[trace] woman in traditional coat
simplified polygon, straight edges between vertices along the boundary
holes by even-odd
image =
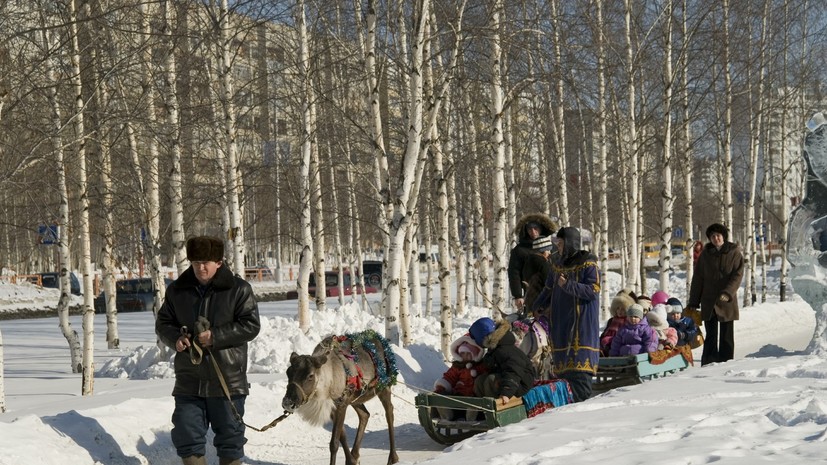
[[[599,304],[600,280],[596,257],[586,250],[582,250],[579,229],[572,227],[566,227],[557,232],[559,255],[559,259],[552,264],[552,268],[547,278],[545,288],[535,302],[533,309],[535,313],[546,312],[545,316],[549,319],[553,369],[554,375],[568,381],[576,402],[585,400],[591,396],[592,388],[592,378],[597,370],[600,350],[599,331]]]

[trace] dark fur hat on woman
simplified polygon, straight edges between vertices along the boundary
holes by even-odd
[[[187,240],[186,247],[187,259],[190,261],[212,261],[216,262],[223,261],[224,251],[224,245],[223,241],[217,238],[208,236],[196,236]]]
[[[714,233],[719,233],[723,236],[724,242],[728,242],[728,236],[729,232],[727,228],[723,225],[718,223],[714,223],[709,226],[706,231],[706,235],[708,239],[711,239],[711,235]]]

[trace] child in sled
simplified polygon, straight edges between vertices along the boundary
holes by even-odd
[[[469,334],[465,334],[451,343],[450,350],[453,358],[453,362],[446,372],[434,383],[434,392],[439,394],[459,396],[474,396],[474,387],[476,378],[488,372],[487,367],[481,362],[485,350],[477,344]],[[460,413],[452,409],[439,408],[438,412],[441,418],[448,420],[454,419]],[[473,410],[473,416],[476,417],[476,410]],[[470,416],[466,413],[466,419]]]

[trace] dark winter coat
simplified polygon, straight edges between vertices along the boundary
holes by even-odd
[[[516,346],[516,338],[511,330],[511,325],[505,320],[501,320],[497,325],[496,329],[484,339],[483,344],[488,350],[481,362],[488,368],[488,373],[497,375],[500,382],[500,391],[497,396],[522,396],[532,388],[536,375],[534,367],[529,357]]]
[[[689,344],[694,341],[698,333],[698,329],[693,319],[689,317],[681,317],[680,319],[676,320],[669,319],[669,325],[677,331],[678,340],[677,341],[676,346],[680,346]]]
[[[653,331],[644,318],[637,324],[628,323],[618,330],[611,343],[611,347],[609,352],[610,356],[617,356],[634,355],[656,351],[658,347],[658,340]]]
[[[156,334],[164,344],[174,349],[181,332],[181,327],[186,326],[191,334],[195,334],[195,322],[199,316],[204,316],[209,320],[214,344],[209,348],[221,369],[231,395],[246,395],[250,392],[247,378],[247,343],[255,338],[260,330],[258,307],[250,284],[228,270],[225,266],[221,266],[208,287],[202,293],[192,267],[188,269],[168,287],[164,302],[156,320]],[[189,395],[203,397],[217,397],[225,395],[206,350],[200,365],[193,364],[189,351],[177,352],[174,361],[176,380],[172,395]]]
[[[744,268],[744,261],[739,245],[727,241],[717,250],[711,242],[706,244],[697,261],[691,285],[687,308],[700,308],[704,320],[711,320],[715,314],[720,321],[733,321],[739,319],[739,308],[737,300],[737,292],[742,280]],[[720,300],[721,295],[726,295],[730,301]]]
[[[541,292],[551,265],[541,254],[533,250],[533,240],[527,235],[526,226],[530,223],[536,223],[541,226],[540,236],[547,236],[556,232],[559,226],[547,215],[537,213],[523,216],[517,223],[514,233],[517,237],[518,244],[511,251],[508,266],[509,289],[513,298],[525,297],[526,308],[531,309],[534,298]]]
[[[588,251],[580,250],[580,237],[578,229],[567,227],[558,232],[558,237],[563,234],[564,248],[558,261],[552,264],[552,269],[547,278],[545,288],[535,302],[532,310],[539,311],[546,308],[550,324],[550,338],[552,349],[553,372],[557,374],[569,372],[581,372],[596,374],[600,351],[599,330],[599,308],[600,278],[596,258]],[[565,274],[567,281],[563,287],[558,286],[558,277]]]
[[[617,332],[626,324],[627,317],[623,316],[612,316],[607,322],[606,327],[600,336],[600,343],[601,353],[605,355],[609,355],[612,340],[616,336]]]

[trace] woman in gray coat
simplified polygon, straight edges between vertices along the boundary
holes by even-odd
[[[739,319],[739,309],[737,299],[737,291],[740,286],[744,269],[743,255],[738,245],[728,241],[729,230],[723,225],[716,223],[707,227],[706,234],[710,242],[705,245],[698,259],[691,285],[687,308],[700,308],[706,332],[701,362],[702,366],[711,363],[728,361],[734,358],[734,321]]]

